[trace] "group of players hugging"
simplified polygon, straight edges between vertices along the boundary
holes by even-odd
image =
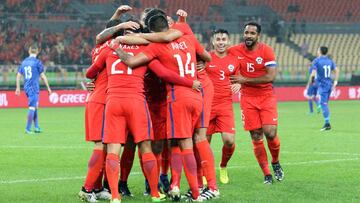
[[[147,8],[142,12],[140,21],[131,16],[124,22],[119,21],[122,14],[132,10],[130,6],[124,5],[117,9],[103,31],[96,36],[97,45],[92,54],[92,64],[86,72],[86,77],[94,81],[87,86],[91,91],[86,106],[85,116],[86,140],[95,143],[93,152],[88,163],[88,172],[79,196],[83,201],[96,202],[101,198],[114,203],[121,202],[122,196],[133,197],[128,187],[127,182],[133,163],[137,146],[142,171],[145,177],[145,195],[149,195],[152,202],[160,202],[169,198],[177,202],[183,198],[189,202],[199,202],[221,197],[217,183],[213,151],[210,146],[212,134],[220,132],[223,143],[219,175],[220,183],[229,184],[227,165],[235,150],[235,125],[232,99],[232,95],[241,91],[242,120],[245,130],[250,131],[255,155],[264,174],[266,184],[272,184],[273,180],[268,164],[267,156],[263,141],[265,135],[271,155],[275,178],[279,181],[283,180],[284,174],[279,162],[280,141],[277,135],[277,115],[276,100],[273,92],[272,83],[276,75],[276,64],[273,50],[267,45],[258,41],[262,26],[253,22],[246,23],[244,27],[244,42],[230,48],[229,33],[223,29],[213,31],[211,43],[213,50],[209,53],[200,44],[186,21],[187,13],[181,9],[176,12],[178,18],[176,22],[162,10],[157,8]],[[180,181],[183,167],[190,188],[186,194],[180,195]],[[167,175],[170,167],[171,179]]]

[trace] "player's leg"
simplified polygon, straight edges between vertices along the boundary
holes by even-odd
[[[33,122],[34,120],[35,133],[41,133],[42,132],[39,126],[38,117],[38,107],[35,109],[34,116]]]
[[[38,102],[38,98],[37,94],[33,94],[31,95],[27,95],[28,99],[28,106],[27,122],[25,130],[26,135],[27,134],[32,134],[33,132],[31,131],[32,125],[32,123],[34,119],[34,117]]]
[[[168,141],[165,139],[163,143],[163,149],[161,155],[161,167],[160,180],[163,190],[164,193],[168,193],[170,189],[170,184],[169,180],[168,173],[170,166],[171,155],[170,152],[169,148]],[[165,131],[165,136],[166,134],[166,129]]]
[[[277,134],[277,126],[275,125],[264,125],[263,127],[264,135],[266,136],[268,147],[272,157],[272,161],[271,162],[275,177],[278,181],[282,181],[284,178],[284,173],[282,168],[280,164],[279,158],[280,152],[280,140],[278,135]]]
[[[172,139],[171,141],[170,139],[170,146],[171,150],[170,161],[171,181],[169,194],[170,193],[171,193],[175,194],[180,193],[180,183],[183,165],[181,153],[181,150],[177,142],[177,141]],[[177,197],[173,197],[175,198],[173,199],[177,199]],[[180,196],[178,196],[179,200],[180,198]]]
[[[130,191],[128,187],[127,181],[133,165],[135,154],[136,149],[136,145],[134,142],[132,135],[128,135],[128,138],[125,145],[124,146],[123,152],[121,156],[120,163],[120,179],[118,187],[119,187],[119,191],[122,195],[123,197],[125,196],[132,197],[133,195]]]
[[[331,128],[330,121],[330,113],[328,105],[329,99],[331,93],[331,89],[329,88],[325,89],[320,90],[320,103],[324,119],[325,124],[324,125],[321,129],[321,131],[328,130],[332,129]]]
[[[115,143],[108,143],[107,146],[106,166],[106,173],[110,189],[111,189],[112,201],[120,200],[121,198],[118,191],[118,182],[120,169],[119,162],[119,155],[121,151],[121,144]]]
[[[265,97],[263,97],[263,99],[261,103],[261,109],[260,114],[262,123],[262,127],[265,137],[266,135],[268,147],[272,156],[272,161],[271,161],[274,172],[275,178],[280,181],[284,179],[284,173],[279,162],[280,144],[279,136],[277,134],[277,125],[278,117],[276,99],[274,95],[269,96]]]
[[[192,199],[198,199],[200,195],[197,179],[197,166],[194,154],[193,147],[193,143],[192,138],[181,138],[183,139],[178,139],[178,141],[181,151],[182,160],[184,168],[185,175],[187,179],[192,195]]]

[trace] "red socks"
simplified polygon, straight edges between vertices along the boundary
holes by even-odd
[[[278,158],[279,158],[280,148],[280,141],[278,136],[277,135],[272,139],[274,140],[267,139],[267,141],[268,147],[272,156],[272,163],[275,163],[279,161]]]
[[[103,168],[105,160],[106,153],[102,150],[100,150],[94,149],[90,159],[88,163],[88,171],[86,179],[84,184],[84,188],[88,191],[92,191],[95,187],[96,186],[96,189],[99,189],[103,186],[101,184],[103,172]],[[100,188],[98,188],[99,186],[99,179],[100,181]]]
[[[170,160],[170,154],[167,142],[164,145],[163,150],[161,156],[162,154],[161,165],[161,174],[166,175],[168,174],[169,166],[170,168],[170,163],[169,158]]]
[[[118,186],[119,168],[120,170],[119,163],[119,159],[117,154],[109,153],[106,158],[106,172],[108,179],[108,181],[112,196],[112,199],[120,199],[119,193],[118,192]]]
[[[148,180],[151,192],[151,196],[154,197],[159,197],[158,188],[157,189],[158,184],[158,180],[159,174],[157,173],[158,171],[157,162],[155,157],[153,153],[151,152],[147,153],[145,153],[141,155],[141,160],[143,167],[144,172],[147,180]]]
[[[206,140],[205,140],[195,144],[196,150],[199,154],[200,162],[200,166],[206,178],[208,183],[208,187],[213,190],[217,190],[218,188],[216,182],[216,175],[214,163],[214,156],[212,150],[208,141]],[[234,150],[235,147],[233,147],[230,155],[229,160],[231,156],[233,154]],[[198,180],[200,180],[200,177],[198,177]],[[201,178],[201,184],[202,182],[202,176]]]
[[[194,155],[193,149],[183,149],[181,153],[182,153],[182,159],[184,167],[185,174],[191,190],[194,199],[197,199],[199,195],[199,191],[197,179],[197,170],[196,163]]]
[[[229,148],[227,145],[224,145],[222,149],[222,157],[220,165],[220,167],[226,167],[228,162],[232,156],[234,152],[235,148],[235,144],[233,144],[232,147]]]
[[[121,157],[120,164],[120,180],[123,181],[127,181],[132,168],[135,154],[135,150],[131,148],[125,147],[124,146],[124,150]]]
[[[252,142],[253,144],[253,148],[255,156],[265,176],[271,174],[268,165],[267,155],[263,142],[263,140],[256,140],[258,141],[253,140]]]
[[[182,170],[182,157],[180,148],[177,146],[175,146],[171,148],[171,157],[170,155],[171,162],[171,166],[170,164],[171,170],[171,187],[172,189],[175,185],[176,186],[180,188],[180,182]]]

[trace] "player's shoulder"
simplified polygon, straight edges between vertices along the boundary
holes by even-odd
[[[183,22],[176,22],[170,27],[173,29],[179,30],[180,31],[184,33],[184,35],[192,35],[193,33],[192,29],[191,28],[187,23]]]
[[[273,48],[269,45],[263,42],[259,42],[258,44],[258,48],[261,50],[268,51],[273,51]]]

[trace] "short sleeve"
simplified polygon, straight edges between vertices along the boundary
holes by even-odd
[[[273,49],[269,46],[265,46],[264,58],[264,62],[266,67],[276,67],[275,53],[274,53]]]
[[[334,61],[332,61],[332,65],[331,69],[334,70],[336,69],[336,63],[335,65]]]
[[[311,63],[310,70],[310,74],[313,70],[317,70],[317,65],[316,67],[317,63],[317,60],[316,59],[312,61],[314,62]]]
[[[44,71],[44,67],[41,61],[39,60],[37,60],[37,66],[39,74],[43,73]]]
[[[24,75],[24,71],[23,64],[21,64],[18,69],[18,73],[21,73],[19,74]]]
[[[195,46],[196,52],[198,55],[202,55],[204,53],[205,49],[195,37],[193,39]]]
[[[158,47],[156,43],[152,43],[146,47],[142,53],[146,55],[149,60],[151,60],[157,57],[158,51],[159,50]]]

